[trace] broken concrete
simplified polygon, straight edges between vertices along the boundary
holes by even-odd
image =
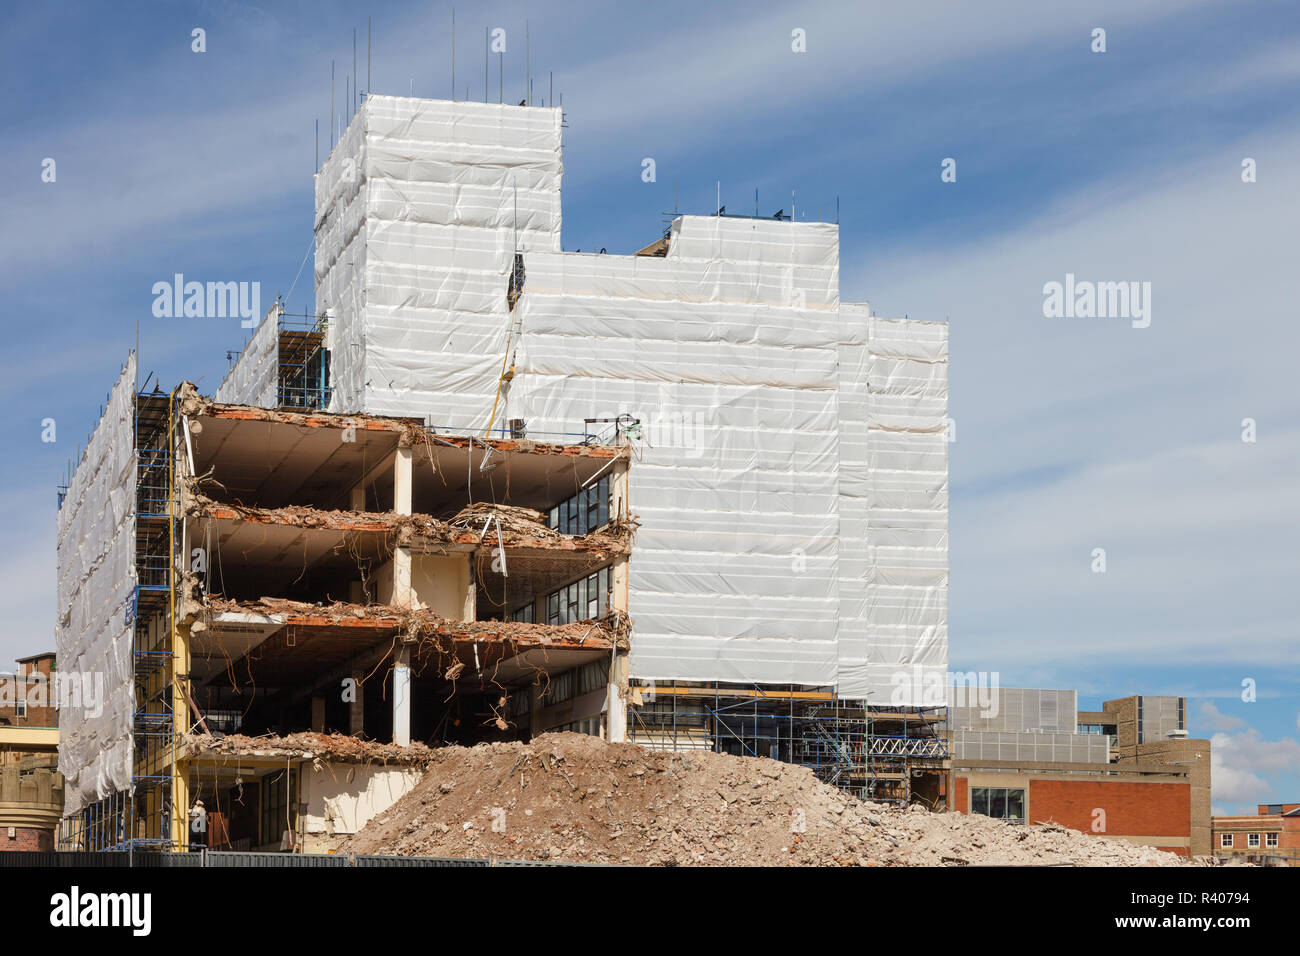
[[[263,757],[349,763],[426,767],[436,752],[419,741],[403,746],[336,734],[301,732],[282,736],[271,735],[255,737],[234,734],[228,735],[188,734],[183,737],[184,750],[191,755],[230,757]]]
[[[860,801],[818,780],[809,769],[770,760],[704,752],[687,754],[646,750],[631,744],[610,744],[593,737],[566,733],[542,735],[528,744],[502,743],[434,750],[426,775],[416,788],[341,847],[349,852],[653,865],[950,866],[972,865],[1179,866],[1190,862],[1167,852],[1054,826],[1020,826],[981,816],[930,812],[916,805],[907,810]]]
[[[287,625],[304,626],[318,625],[369,626],[401,633],[404,640],[420,642],[440,639],[502,641],[541,646],[562,645],[599,648],[625,647],[632,623],[628,615],[616,612],[598,621],[581,621],[563,625],[551,625],[506,621],[454,621],[424,609],[409,609],[383,605],[366,605],[338,602],[322,605],[265,596],[256,601],[237,602],[213,597],[204,611],[211,616],[227,613],[269,615]]]

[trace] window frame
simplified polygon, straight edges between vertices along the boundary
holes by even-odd
[[[971,814],[978,814],[1016,824],[1024,824],[1027,819],[1026,803],[1027,789],[1022,787],[971,787]],[[1013,815],[1011,811],[1017,807],[1018,813]],[[993,813],[996,808],[1001,813]],[[981,805],[986,809],[978,809]]]

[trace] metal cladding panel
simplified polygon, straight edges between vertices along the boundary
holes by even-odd
[[[953,759],[961,761],[1008,760],[1017,761],[1029,766],[1048,763],[1081,763],[1106,764],[1110,760],[1107,737],[1092,734],[1048,733],[1026,731],[1010,732],[998,732],[967,730],[953,730]]]
[[[1063,689],[1001,688],[982,690],[964,689],[965,699],[960,701],[951,687],[948,693],[949,723],[953,728],[989,732],[996,731],[1076,734],[1077,730],[1077,691]],[[987,705],[973,699],[976,692],[988,694]]]
[[[82,456],[57,516],[57,613],[55,637],[59,679],[77,684],[77,693],[66,692],[59,711],[60,738],[58,768],[65,778],[65,817],[112,793],[130,789],[132,777],[134,680],[132,653],[136,577],[135,534],[137,468],[134,445],[136,357],[133,351],[112,390],[104,412]]]

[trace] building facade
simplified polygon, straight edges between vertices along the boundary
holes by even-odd
[[[986,701],[953,703],[948,712],[952,749],[949,807],[960,812],[975,812],[1028,825],[1052,822],[1083,832],[1154,846],[1182,856],[1210,856],[1210,741],[1186,738],[1185,698],[1138,696],[1106,701],[1099,712],[1078,711],[1075,690],[999,688]]]
[[[0,851],[53,850],[56,829],[63,810],[63,780],[57,769],[58,721],[55,684],[55,653],[46,652],[19,659],[14,674],[0,674]]]
[[[68,782],[68,847],[298,846],[342,833],[410,781],[401,767],[365,795],[334,796],[310,773],[359,759],[355,744],[472,743],[564,729],[657,746],[707,746],[804,763],[835,784],[882,799],[941,799],[948,745],[937,731],[947,667],[947,325],[881,317],[839,298],[839,226],[792,216],[679,215],[635,256],[563,252],[560,239],[563,117],[559,109],[367,96],[316,177],[316,303],[312,316],[292,316],[276,302],[210,399],[186,384],[142,394],[131,355],[60,504],[58,653],[77,672],[105,675],[103,700],[74,712],[59,761]]]
[[[1260,804],[1254,816],[1215,815],[1211,820],[1211,836],[1214,856],[1225,861],[1240,861],[1267,866],[1300,866],[1300,804]]]

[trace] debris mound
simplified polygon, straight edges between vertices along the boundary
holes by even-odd
[[[681,753],[647,750],[633,744],[611,744],[583,734],[542,734],[530,743],[491,743],[434,750],[424,778],[414,789],[340,847],[340,852],[644,865],[802,865],[813,866],[1000,865],[1183,866],[1189,861],[1164,851],[1076,832],[1056,825],[1020,826],[981,816],[931,812],[918,806],[903,809],[860,801],[817,779],[809,769],[771,760],[705,752]]]

